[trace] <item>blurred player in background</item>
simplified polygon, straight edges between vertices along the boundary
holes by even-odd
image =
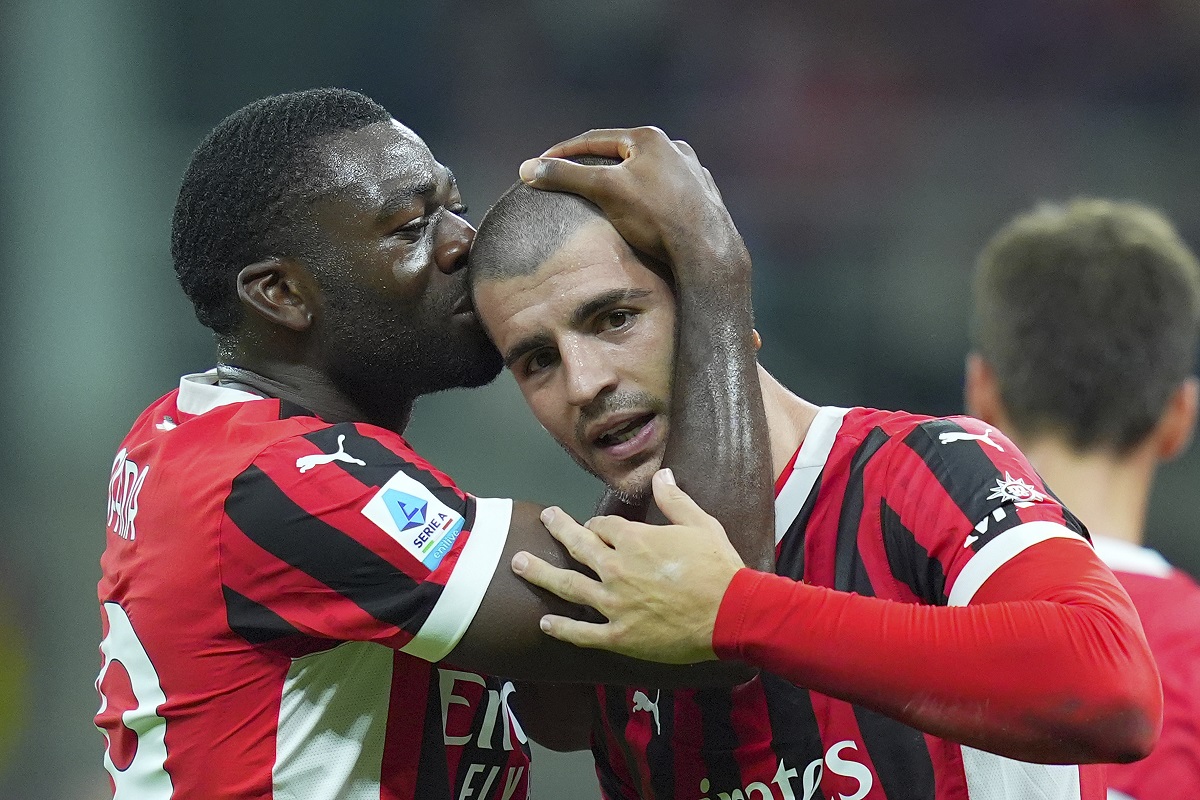
[[[1159,724],[1160,687],[1129,598],[1089,545],[1082,525],[1052,497],[1021,453],[997,431],[969,418],[935,419],[907,413],[813,406],[787,390],[759,367],[775,480],[776,575],[743,567],[716,523],[661,473],[652,480],[656,503],[678,526],[657,529],[609,515],[578,527],[560,509],[547,525],[600,580],[519,553],[513,568],[540,586],[600,610],[608,624],[585,623],[553,616],[544,621],[551,636],[668,662],[743,659],[764,671],[738,688],[662,691],[647,687],[603,686],[576,695],[573,713],[562,686],[520,698],[522,719],[537,741],[562,749],[591,748],[606,798],[677,798],[959,800],[1096,800],[1104,795],[1103,767],[1077,763],[1137,759],[1149,751]],[[536,418],[582,465],[628,496],[646,494],[650,467],[662,463],[661,440],[644,435],[684,421],[658,412],[679,387],[670,380],[676,362],[677,291],[662,264],[635,252],[610,223],[624,213],[604,200],[672,145],[659,131],[639,129],[593,132],[548,150],[548,156],[608,156],[608,165],[544,159],[523,165],[521,174],[537,188],[589,187],[591,200],[517,184],[485,215],[473,250],[471,274],[476,308]],[[675,207],[683,220],[695,218],[683,197]]]
[[[510,710],[513,679],[730,683],[750,673],[738,664],[700,672],[584,652],[541,635],[537,621],[558,602],[517,579],[507,565],[516,550],[531,548],[560,564],[568,563],[531,504],[469,495],[412,450],[401,436],[417,396],[450,387],[483,385],[498,375],[502,364],[472,311],[464,267],[473,236],[454,178],[419,138],[368,97],[342,90],[312,90],[258,100],[225,119],[199,144],[183,180],[173,222],[172,253],[178,276],[199,317],[216,335],[219,363],[212,372],[189,376],[138,418],[113,461],[99,595],[103,627],[98,724],[107,741],[103,760],[121,799],[310,798],[314,800],[523,800],[529,793],[528,740]],[[670,412],[682,421],[654,439],[730,529],[746,533],[746,558],[770,564],[771,506],[765,422],[754,378],[749,259],[726,211],[694,159],[675,151],[603,198],[627,214],[626,235],[679,269],[681,335],[687,338]]]
[[[992,239],[980,256],[975,285],[974,350],[968,359],[965,392],[968,412],[1003,430],[1017,442],[1052,489],[1090,527],[1097,552],[1115,572],[1135,603],[1160,671],[1164,694],[1164,723],[1160,741],[1146,760],[1108,768],[1112,797],[1162,800],[1194,798],[1200,790],[1200,586],[1154,551],[1143,546],[1147,507],[1156,468],[1187,449],[1197,415],[1197,378],[1193,375],[1200,332],[1200,264],[1172,227],[1159,213],[1135,204],[1083,199],[1064,205],[1044,205],[1016,218]]]

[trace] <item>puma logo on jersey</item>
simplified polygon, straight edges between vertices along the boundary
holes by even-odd
[[[660,691],[656,691],[656,696],[653,702],[642,690],[636,690],[633,695],[633,712],[644,711],[650,713],[654,720],[656,732],[661,734],[661,729],[658,703],[660,695]]]
[[[983,434],[973,434],[963,431],[950,431],[939,434],[939,442],[944,445],[961,441],[978,441],[987,444],[1001,452],[1004,452],[1004,447],[989,437],[994,428],[988,427]]]
[[[345,434],[340,434],[337,439],[338,447],[337,451],[331,454],[321,453],[297,458],[296,465],[300,473],[304,473],[315,467],[337,461],[354,464],[361,466],[366,466],[365,462],[351,456],[344,451]]]

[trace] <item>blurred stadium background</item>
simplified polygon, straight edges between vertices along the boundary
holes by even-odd
[[[6,0],[0,3],[0,313],[6,413],[0,494],[0,798],[73,800],[107,797],[99,735],[92,726],[99,627],[95,596],[106,481],[115,444],[144,405],[213,360],[210,341],[175,284],[168,256],[169,219],[179,179],[194,144],[224,115],[260,95],[332,84],[366,91],[417,131],[457,174],[474,221],[514,178],[519,161],[586,127],[655,124],[692,143],[714,175],[754,255],[762,362],[804,396],[818,402],[950,413],[960,410],[961,366],[967,349],[968,279],[975,252],[998,224],[1036,201],[1086,193],[1141,200],[1164,209],[1194,246],[1200,243],[1200,9],[1195,0],[998,0],[994,2],[839,0],[809,2],[475,0],[374,3]],[[424,453],[475,493],[523,495],[586,515],[598,491],[533,424],[509,378],[485,390],[422,400],[410,437]],[[1200,568],[1200,456],[1194,451],[1160,476],[1148,542],[1196,575]],[[597,796],[587,759],[544,758],[533,788],[537,799]]]

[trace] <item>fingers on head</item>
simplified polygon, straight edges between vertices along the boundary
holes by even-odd
[[[554,145],[542,154],[542,158],[564,158],[573,156],[592,155],[624,159],[628,157],[630,148],[634,141],[633,129],[605,128],[607,129],[593,129]]]

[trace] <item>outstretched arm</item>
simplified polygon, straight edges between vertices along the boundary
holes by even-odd
[[[522,576],[572,601],[595,607],[610,621],[600,624],[553,616],[543,622],[550,635],[580,645],[673,662],[736,657],[813,690],[877,710],[922,731],[1020,760],[1047,763],[1125,762],[1145,756],[1156,738],[1162,703],[1155,667],[1130,600],[1088,545],[1079,538],[1053,538],[1028,549],[994,572],[965,607],[922,606],[837,591],[743,568],[714,520],[660,473],[655,479],[655,499],[676,525],[660,528],[652,538],[641,525],[614,517],[595,518],[582,527],[556,509],[549,528],[577,559],[598,573],[599,582],[570,571],[552,569],[534,557],[520,560]],[[932,656],[948,670],[929,668]]]

